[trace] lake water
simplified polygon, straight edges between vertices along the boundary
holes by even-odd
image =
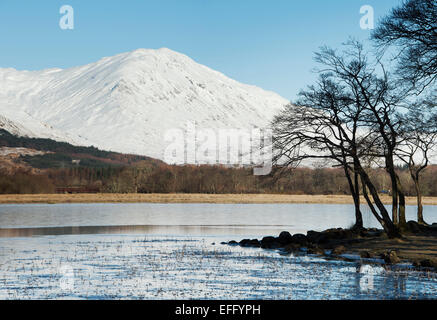
[[[332,227],[350,227],[354,221],[353,205],[278,204],[231,205],[211,204],[76,204],[32,205],[0,205],[0,299],[7,299],[387,299],[437,299],[437,276],[431,273],[390,269],[377,265],[368,265],[357,262],[336,261],[304,254],[281,255],[277,251],[226,246],[219,242],[275,235],[284,230],[294,233],[305,233],[309,230],[322,230]],[[437,222],[437,207],[426,206],[424,214],[427,221]],[[363,206],[365,226],[378,227],[376,222],[367,208]],[[415,207],[407,207],[407,219],[415,219]]]

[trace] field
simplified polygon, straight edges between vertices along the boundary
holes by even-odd
[[[291,195],[269,194],[122,194],[101,193],[97,194],[26,194],[22,195],[10,194],[6,194],[0,195],[0,204],[41,203],[47,203],[51,204],[60,203],[221,203],[226,204],[249,203],[258,204],[267,203],[300,203],[323,204],[353,204],[352,197],[345,195]],[[423,200],[424,205],[437,205],[437,197],[425,197]],[[417,200],[413,197],[407,197],[407,205],[415,205]],[[391,204],[391,198],[383,195],[382,200],[387,204]],[[365,203],[364,198],[361,203]]]

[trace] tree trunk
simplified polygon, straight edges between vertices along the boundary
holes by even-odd
[[[360,206],[360,197],[359,180],[359,176],[357,172],[355,170],[354,174],[355,190],[354,202],[355,208],[356,221],[355,226],[356,229],[363,229],[363,221],[362,214]]]
[[[402,227],[406,226],[406,213],[405,205],[406,207],[405,195],[402,188],[399,177],[397,177],[398,190],[399,194],[399,225]]]
[[[365,170],[361,166],[359,169],[359,173],[362,179],[364,186],[368,186],[367,187],[370,193],[374,202],[378,209],[381,215],[381,218],[377,213],[373,206],[372,212],[378,220],[384,229],[387,234],[389,238],[398,238],[401,236],[399,230],[396,225],[392,222],[390,218],[387,210],[381,200],[377,191],[376,187],[374,186]],[[370,199],[368,195],[366,199],[368,202],[370,207],[372,208]]]
[[[392,191],[392,220],[395,225],[397,225],[399,224],[398,213],[398,191],[394,189]]]
[[[380,217],[371,200],[368,194],[366,185],[362,178],[362,185],[364,198],[366,199],[367,203],[373,214],[377,220],[382,226],[383,223],[382,218]]]
[[[355,209],[355,224],[353,228],[354,229],[358,230],[363,229],[363,223],[362,214],[360,208],[360,197],[358,179],[358,173],[354,172],[354,182],[353,182],[348,168],[345,167],[344,169],[347,180],[350,188],[351,194],[353,198]]]
[[[394,165],[393,161],[393,157],[392,153],[390,153],[386,155],[386,169],[390,176],[392,189],[392,220],[393,224],[398,225],[399,223],[398,208],[399,198],[398,183]]]
[[[399,200],[398,195],[399,195],[397,185],[396,178],[394,177],[393,176],[391,172],[389,172],[390,176],[391,176],[392,194],[392,220],[395,225],[398,225],[399,221],[398,216],[398,204]]]
[[[421,224],[426,225],[426,224],[425,220],[424,222],[423,211],[422,194],[420,186],[418,177],[416,175],[412,174],[411,175],[414,182],[416,192],[417,200],[417,220],[419,224]]]

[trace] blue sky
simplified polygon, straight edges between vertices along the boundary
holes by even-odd
[[[274,91],[289,99],[294,99],[298,91],[315,79],[311,71],[314,67],[313,54],[321,45],[338,46],[350,36],[363,40],[369,39],[370,31],[360,29],[360,7],[368,4],[374,8],[376,20],[389,12],[392,7],[400,4],[401,0],[184,0],[127,0],[123,1],[81,0],[66,0],[62,1],[48,0],[0,0],[0,67],[11,67],[21,70],[34,70],[55,67],[65,68],[96,61],[102,57],[141,48],[157,48],[166,47],[186,54],[198,62],[217,70],[236,80]],[[66,3],[74,8],[75,30],[62,30],[59,26],[59,8]]]

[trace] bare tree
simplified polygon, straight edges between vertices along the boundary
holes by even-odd
[[[434,87],[437,77],[437,0],[406,0],[400,6],[396,8],[387,16],[383,18],[378,28],[373,32],[372,37],[380,49],[384,52],[391,47],[399,49],[395,57],[398,66],[397,70],[400,77],[399,85],[415,91],[419,95],[429,88],[430,93],[435,96],[429,101],[437,100]],[[430,129],[426,129],[427,135],[423,131],[427,126],[420,121],[430,116],[420,112],[421,105],[412,104],[412,111],[406,116],[402,115],[400,119],[404,121],[406,131],[402,138],[408,140],[400,143],[402,147],[396,151],[399,157],[409,167],[411,178],[413,179],[418,197],[418,220],[423,224],[423,207],[421,203],[421,195],[419,179],[421,173],[428,165],[429,161],[428,154],[434,146],[433,141],[436,136],[429,135]],[[405,198],[399,178],[396,177],[397,182],[395,193],[399,194],[399,219],[401,224],[405,224]],[[417,153],[421,153],[421,159],[417,158]],[[418,114],[422,115],[419,120]],[[394,204],[396,199],[392,199]],[[395,210],[393,207],[393,215]]]
[[[363,223],[362,214],[360,208],[360,196],[358,179],[358,175],[353,168],[353,161],[347,154],[350,152],[346,150],[348,142],[344,138],[344,133],[341,127],[344,124],[339,120],[339,116],[336,112],[328,113],[323,112],[318,108],[324,103],[332,99],[327,92],[316,92],[316,88],[311,87],[312,92],[300,93],[308,99],[307,104],[302,101],[298,104],[305,107],[297,106],[292,104],[288,105],[280,115],[276,116],[273,122],[274,132],[274,144],[275,154],[274,163],[285,168],[290,166],[295,167],[308,160],[313,161],[322,161],[328,164],[342,167],[348,182],[351,194],[353,198],[355,206],[355,214],[356,220],[354,228],[358,230],[363,228]],[[321,79],[319,90],[323,91],[322,86],[329,86],[325,79]],[[318,104],[315,107],[313,103]]]
[[[415,86],[422,89],[434,82],[437,78],[437,0],[406,0],[400,7],[393,9],[391,13],[383,19],[372,35],[372,37],[380,48],[385,49],[391,46],[397,46],[400,50],[397,58],[398,60],[399,72],[404,80],[410,82]]]
[[[414,184],[417,200],[417,219],[419,224],[426,224],[424,220],[423,213],[421,182],[421,173],[427,168],[430,163],[430,158],[437,144],[437,115],[434,110],[435,104],[431,101],[422,101],[416,104],[408,114],[404,116],[406,120],[403,132],[405,138],[403,143],[401,143],[396,151],[398,158],[407,165],[409,172]]]
[[[376,188],[362,164],[363,160],[369,157],[384,157],[397,197],[400,191],[394,165],[394,151],[398,142],[397,127],[401,124],[395,123],[395,116],[400,99],[389,84],[388,74],[382,69],[384,77],[377,77],[375,68],[371,66],[361,44],[355,41],[349,41],[344,52],[340,54],[326,47],[316,54],[316,61],[322,66],[318,83],[301,92],[295,106],[291,105],[273,121],[274,135],[274,146],[277,151],[275,162],[292,166],[309,159],[322,159],[329,160],[343,167],[346,174],[351,171],[356,175],[350,185],[354,200],[359,199],[358,176],[363,184],[363,193],[372,212],[390,237],[399,237],[399,231],[389,216]],[[398,204],[397,198],[394,204]]]

